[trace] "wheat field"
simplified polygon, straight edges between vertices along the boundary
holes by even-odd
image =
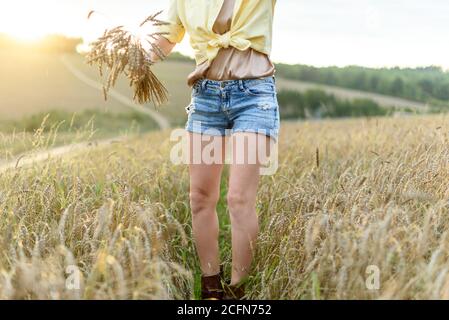
[[[432,299],[449,298],[449,116],[439,115],[422,117],[369,119],[293,123],[283,123],[279,149],[279,170],[275,175],[263,177],[260,185],[257,206],[261,230],[247,294],[251,299]],[[33,165],[0,173],[0,299],[193,299],[198,297],[199,268],[192,241],[188,200],[188,174],[186,166],[175,166],[169,160],[170,148],[169,131],[151,133],[122,142],[96,148]],[[220,241],[223,259],[229,274],[230,252],[230,227],[225,202],[227,170],[225,171],[218,211],[221,225]],[[367,288],[367,270],[370,265],[379,270],[379,287]],[[79,275],[78,286],[67,285],[68,277],[74,274]]]

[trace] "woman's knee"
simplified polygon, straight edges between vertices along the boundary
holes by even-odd
[[[254,197],[249,196],[243,192],[234,192],[231,190],[227,196],[227,202],[230,216],[233,227],[245,230],[252,233],[257,232],[258,228],[258,220],[255,207],[255,201]]]
[[[236,214],[240,216],[251,210],[249,209],[254,209],[255,204],[253,199],[244,192],[239,192],[231,190],[230,190],[227,195],[227,204],[231,215]]]
[[[190,206],[193,214],[197,214],[202,212],[214,210],[217,204],[219,196],[215,193],[207,190],[199,189],[192,189],[189,194],[190,200]]]

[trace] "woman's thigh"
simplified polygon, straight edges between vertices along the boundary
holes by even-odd
[[[189,160],[190,184],[191,192],[194,191],[206,194],[219,194],[220,180],[221,174],[225,160],[225,137],[217,136],[209,136],[188,132],[189,149]]]
[[[229,191],[234,194],[238,194],[245,198],[251,203],[255,201],[260,174],[260,168],[269,156],[270,142],[270,137],[263,134],[260,134],[248,132],[237,132],[231,135],[232,143],[232,156],[230,168]]]

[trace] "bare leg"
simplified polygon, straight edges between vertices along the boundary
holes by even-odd
[[[221,176],[224,160],[225,137],[210,137],[212,141],[206,142],[201,142],[201,135],[188,132],[190,145],[190,161],[189,169],[190,175],[190,203],[192,214],[192,226],[194,239],[201,266],[202,276],[209,276],[218,274],[220,270],[219,252],[218,241],[219,227],[216,207],[219,197]],[[213,150],[221,151],[221,160],[217,163],[207,164],[202,161],[199,156],[207,145],[210,147],[212,142],[214,147]],[[193,139],[196,139],[194,144]]]
[[[268,146],[269,142],[269,138],[253,133],[236,133],[232,136],[233,142],[233,157],[230,172],[229,188],[227,198],[232,227],[232,272],[231,285],[236,285],[248,274],[251,264],[259,230],[258,219],[255,208],[260,166],[259,156],[255,158],[251,155],[257,155],[258,145],[255,141],[260,141]]]

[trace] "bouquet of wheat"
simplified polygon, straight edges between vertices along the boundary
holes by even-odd
[[[151,70],[153,63],[149,57],[149,52],[155,53],[161,60],[165,59],[165,54],[156,43],[157,37],[166,33],[157,31],[149,34],[144,38],[136,36],[129,31],[125,30],[123,25],[110,29],[106,29],[102,37],[90,44],[90,50],[87,55],[87,63],[91,65],[97,64],[101,77],[104,73],[104,67],[106,67],[108,72],[107,80],[103,88],[104,97],[106,101],[109,89],[114,86],[119,75],[124,74],[129,80],[134,92],[134,100],[141,104],[151,102],[155,105],[159,105],[167,101],[167,90]],[[166,25],[168,23],[156,18],[162,11],[155,14],[148,17],[140,24],[140,28],[149,22],[154,26]],[[150,50],[148,51],[143,48],[144,42],[150,43]],[[89,19],[95,11],[91,11],[88,16]]]

